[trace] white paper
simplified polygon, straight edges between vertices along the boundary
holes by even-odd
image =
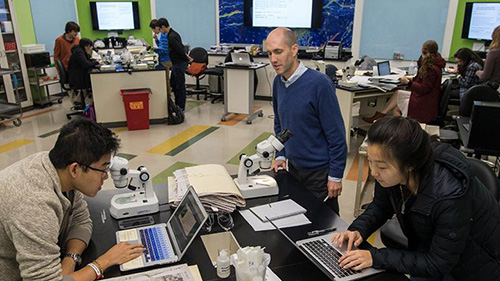
[[[186,263],[181,265],[173,266],[168,267],[139,273],[108,279],[105,280],[122,281],[163,281],[167,280],[186,281],[196,281]]]
[[[272,230],[276,228],[269,222],[263,222],[249,210],[240,210],[239,212],[252,227],[256,231],[261,231]],[[304,214],[299,214],[301,215],[297,215],[275,220],[273,220],[273,223],[280,228],[284,228],[304,225],[312,223]]]
[[[281,279],[268,267],[267,267],[265,275],[265,281],[281,281]]]

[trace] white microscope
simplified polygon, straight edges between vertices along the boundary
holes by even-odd
[[[276,195],[279,191],[278,186],[274,178],[267,175],[255,175],[262,170],[270,170],[275,151],[280,151],[284,148],[284,144],[293,134],[287,129],[283,129],[276,137],[271,135],[268,139],[261,142],[256,146],[257,153],[251,156],[243,154],[240,157],[240,161],[237,178],[233,179],[235,183],[240,190],[243,197],[246,199],[258,197]]]
[[[112,164],[110,169],[110,173],[116,188],[123,188],[127,187],[134,191],[122,194],[114,195],[111,200],[110,213],[113,218],[118,219],[154,213],[159,212],[159,201],[154,191],[150,175],[145,167],[141,166],[136,170],[128,170],[128,160],[120,157],[114,156],[112,160]]]

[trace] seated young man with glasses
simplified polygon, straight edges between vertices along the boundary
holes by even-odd
[[[0,254],[0,276],[8,280],[94,280],[101,277],[109,266],[121,264],[139,256],[145,250],[141,244],[121,243],[113,247],[93,262],[75,271],[76,266],[81,262],[80,256],[89,243],[92,230],[92,223],[84,196],[94,197],[108,177],[110,159],[119,147],[119,141],[111,131],[87,119],[82,118],[74,120],[63,126],[53,149],[49,152],[36,153],[0,171]]]

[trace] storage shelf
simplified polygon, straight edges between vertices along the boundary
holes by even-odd
[[[9,53],[17,53],[17,50],[7,50],[4,52]]]

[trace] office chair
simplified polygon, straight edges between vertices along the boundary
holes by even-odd
[[[61,60],[57,59],[55,63],[59,75],[59,79],[61,90],[65,93],[63,94],[68,94],[68,90],[69,91],[73,90],[69,87],[68,82],[69,77],[68,72],[64,67]],[[71,107],[70,112],[67,113],[66,116],[68,120],[73,116],[79,116],[83,115],[84,111],[85,103],[83,95],[84,94],[79,93],[83,98],[81,98],[80,103],[75,102],[73,106]]]
[[[452,88],[450,93],[449,104],[450,105],[460,106],[460,101],[461,103],[460,96],[460,87],[457,79],[452,79]]]
[[[491,168],[485,163],[477,159],[471,158],[467,158],[467,161],[471,168],[472,174],[477,177],[480,182],[487,188],[498,202],[500,198],[499,189],[499,183],[497,177]],[[380,230],[381,239],[384,245],[389,248],[402,249],[408,249],[408,241],[406,236],[404,235],[398,220],[394,217],[381,227]]]
[[[335,84],[337,84],[337,78],[336,74],[337,70],[338,70],[336,66],[331,64],[327,64],[325,67],[325,69],[326,75],[330,77],[334,83]]]
[[[499,101],[499,95],[497,91],[491,86],[487,84],[479,84],[481,85],[476,85],[470,88],[465,94],[460,104],[459,116],[466,117],[470,117],[472,110],[474,101],[486,101],[495,102]]]
[[[204,100],[207,100],[210,95],[209,91],[208,91],[207,87],[202,87],[200,84],[200,80],[204,78],[206,74],[206,70],[199,73],[190,73],[188,67],[187,74],[196,77],[196,85],[194,88],[190,88],[186,89],[186,95],[192,95],[196,94],[199,101],[201,95],[205,95]],[[192,62],[208,65],[208,54],[205,48],[197,47],[190,50],[189,55],[193,60]]]

